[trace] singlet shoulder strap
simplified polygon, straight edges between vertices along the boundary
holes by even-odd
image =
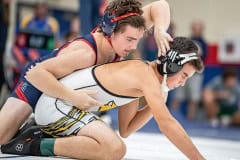
[[[78,37],[76,38],[71,41],[70,41],[63,45],[59,48],[57,50],[58,53],[57,54],[64,48],[65,48],[69,45],[75,41],[79,41],[79,40],[84,42],[88,44],[93,50],[95,53],[96,57],[94,65],[95,64],[97,63],[97,47],[96,42],[92,34],[87,34],[87,35],[80,37]]]
[[[90,43],[95,52],[97,55],[97,47],[96,42],[92,34],[88,34],[82,37],[80,38],[82,39],[86,39],[84,40],[88,41],[89,45]]]
[[[97,46],[94,36],[93,37],[92,33],[86,35],[80,38],[83,40],[85,40],[86,44],[87,42],[89,46],[91,46],[94,51],[96,56],[95,63],[94,64],[98,63],[97,62],[97,56],[98,58],[97,53]]]

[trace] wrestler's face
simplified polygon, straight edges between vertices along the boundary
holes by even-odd
[[[144,32],[144,28],[135,28],[129,25],[128,25],[124,27],[125,28],[119,31],[120,32],[114,33],[112,34],[111,39],[113,47],[113,48],[118,55],[122,57],[126,57],[130,52],[134,51],[137,47],[138,41],[139,43],[140,38],[142,38]]]
[[[195,72],[195,70],[193,66],[189,64],[185,64],[182,69],[182,70],[177,73],[174,75],[167,78],[167,85],[169,89],[173,89],[178,87],[180,86],[184,86],[188,78],[192,77],[192,76]]]

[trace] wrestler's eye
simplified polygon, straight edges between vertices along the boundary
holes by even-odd
[[[182,79],[187,79],[188,77],[184,74],[182,74]]]
[[[132,42],[132,39],[128,38],[127,40],[128,42]]]

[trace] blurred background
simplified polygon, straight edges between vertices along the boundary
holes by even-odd
[[[205,67],[203,74],[197,74],[192,77],[185,86],[169,93],[169,97],[167,103],[170,111],[180,122],[191,136],[198,136],[236,140],[240,140],[240,85],[239,81],[240,75],[240,10],[239,12],[240,0],[219,1],[215,0],[168,0],[171,10],[171,23],[168,31],[173,37],[180,36],[186,36],[191,38],[198,44],[202,58],[204,59]],[[109,0],[50,0],[46,1],[42,0],[0,0],[0,27],[1,83],[0,104],[2,105],[9,94],[16,84],[22,70],[27,63],[37,58],[45,55],[75,37],[83,35],[91,31],[98,23]],[[151,31],[143,37],[139,44],[138,49],[128,57],[131,58],[140,58],[148,60],[154,60],[157,56],[157,49]],[[116,110],[111,110],[107,115],[106,120],[113,128],[117,128],[117,117]],[[153,119],[140,131],[149,132],[159,132],[158,128]],[[145,5],[154,0],[139,0]]]

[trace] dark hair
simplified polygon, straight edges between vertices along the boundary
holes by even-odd
[[[46,1],[42,2],[37,2],[35,6],[35,8],[43,7],[47,9],[48,9],[49,6],[47,2],[48,1],[44,2]]]
[[[145,25],[145,21],[142,15],[143,13],[142,8],[141,10],[142,5],[139,1],[135,0],[114,0],[110,2],[104,12],[104,14],[109,13],[115,14],[116,17],[129,13],[137,13],[140,15],[134,16],[130,16],[120,20],[116,22],[116,26],[113,32],[117,32],[122,31],[124,30],[126,25],[129,25],[136,28],[146,28]],[[99,26],[100,28],[100,32],[102,32],[101,26]]]
[[[169,43],[170,47],[170,49],[172,49],[176,51],[180,54],[184,54],[191,53],[193,52],[198,54],[199,53],[198,48],[194,41],[189,38],[183,37],[175,37],[172,42]],[[196,70],[196,72],[201,73],[204,69],[204,65],[202,60],[200,56],[200,55],[197,56],[200,58],[187,62],[187,63],[193,66]]]
[[[229,67],[231,68],[228,68],[224,69],[223,76],[222,74],[223,81],[225,81],[229,78],[232,77],[237,78],[237,72],[235,68]]]

